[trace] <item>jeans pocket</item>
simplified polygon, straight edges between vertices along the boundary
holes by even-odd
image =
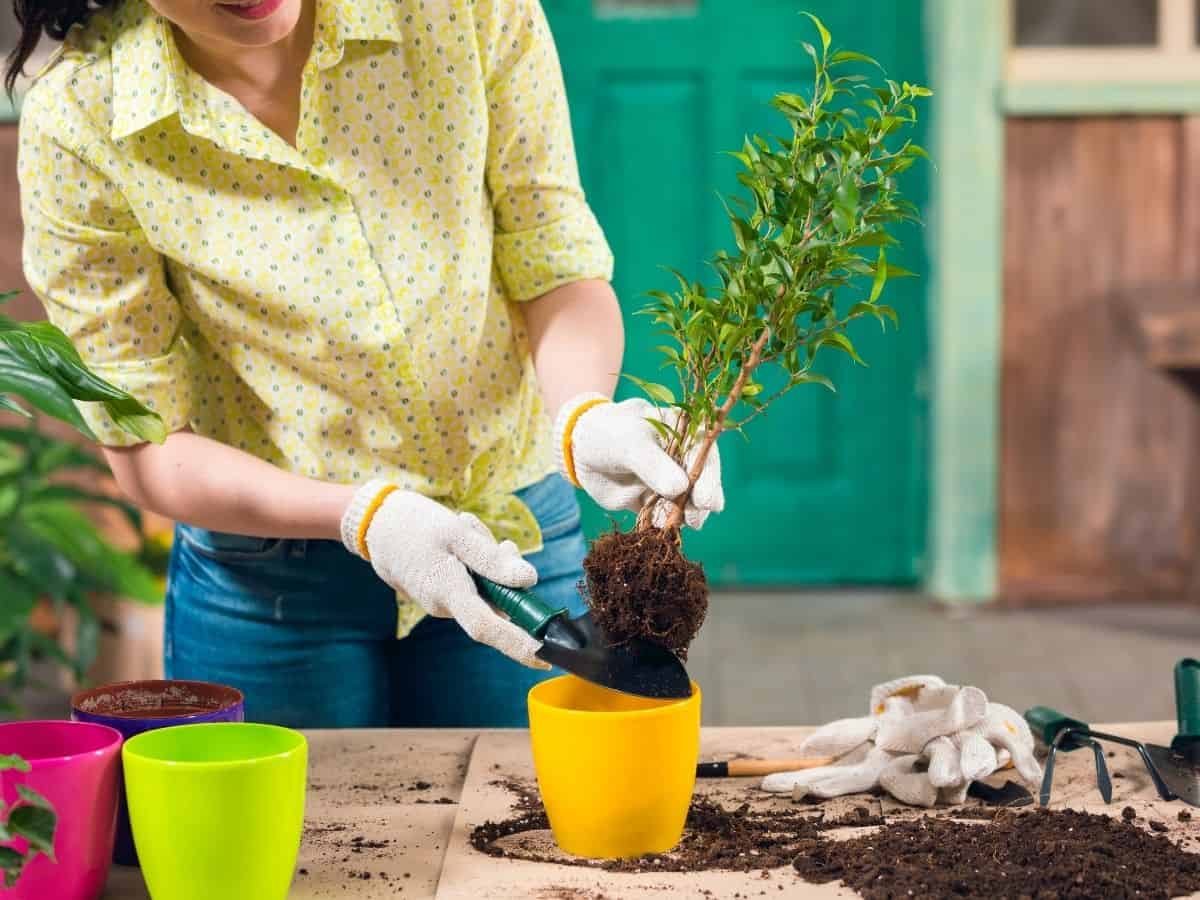
[[[176,529],[177,537],[191,550],[200,555],[210,559],[227,562],[246,561],[272,558],[280,555],[286,542],[279,538],[261,538],[207,530],[190,526],[178,525]]]

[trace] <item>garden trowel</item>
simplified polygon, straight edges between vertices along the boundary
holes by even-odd
[[[530,592],[509,588],[475,575],[474,579],[481,595],[521,628],[544,643],[537,654],[539,658],[585,680],[615,691],[655,699],[685,699],[691,696],[691,682],[681,660],[665,648],[638,637],[614,647],[593,620],[590,611],[573,619],[568,617],[568,609],[549,606]]]
[[[1168,747],[1147,745],[1147,750],[1168,790],[1176,797],[1192,805],[1200,806],[1200,660],[1186,658],[1176,664],[1174,672],[1178,732]]]

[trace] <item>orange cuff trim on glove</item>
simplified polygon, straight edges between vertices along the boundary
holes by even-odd
[[[571,414],[565,424],[563,431],[561,452],[565,470],[569,481],[576,487],[582,487],[576,475],[572,446],[572,438],[574,428],[581,416],[594,407],[611,402],[606,398],[595,398],[579,405]]]
[[[356,541],[360,554],[365,560],[370,561],[370,556],[366,541],[367,532],[375,514],[389,495],[399,488],[395,485],[387,485],[380,490],[368,505],[360,522],[356,536]]]

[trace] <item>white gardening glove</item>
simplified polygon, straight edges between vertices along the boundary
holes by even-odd
[[[600,506],[610,510],[640,510],[654,495],[662,498],[653,509],[653,524],[663,526],[672,507],[668,501],[682,495],[688,488],[688,473],[665,453],[665,439],[647,419],[654,419],[674,427],[680,413],[677,409],[661,409],[641,398],[612,403],[601,394],[589,393],[577,396],[563,405],[557,416],[554,431],[556,452],[561,473],[591,496]],[[685,507],[684,522],[689,528],[700,529],[708,515],[724,508],[719,452],[714,444]],[[700,449],[694,447],[685,460],[689,467]]]
[[[371,481],[358,489],[341,522],[341,537],[348,550],[370,561],[380,578],[394,589],[417,602],[431,616],[454,619],[472,639],[491,646],[525,666],[546,669],[551,667],[534,656],[542,644],[498,613],[479,594],[469,573],[476,573],[496,583],[515,588],[528,588],[537,582],[537,574],[511,541],[497,543],[486,526],[474,514],[457,513],[418,493],[396,489],[384,481]],[[368,525],[360,543],[364,520]]]
[[[1034,754],[1035,741],[1027,723],[1015,710],[1003,704],[991,702],[987,704],[986,716],[980,723],[962,732],[950,736],[949,742],[957,748],[957,760],[945,745],[928,749],[930,779],[940,786],[956,785],[960,778],[968,783],[991,774],[1011,763],[1021,778],[1031,785],[1039,784],[1043,772]]]
[[[881,775],[893,761],[906,754],[880,749],[873,742],[881,728],[894,726],[915,715],[914,699],[925,689],[939,690],[946,684],[935,676],[911,676],[876,686],[871,693],[871,714],[865,717],[838,720],[816,729],[801,745],[798,752],[802,758],[834,757],[836,761],[831,765],[812,769],[767,775],[761,787],[770,792],[792,793],[796,800],[809,795],[825,798],[869,790],[877,786]],[[946,695],[946,706],[950,705],[954,695]]]
[[[797,799],[810,795],[825,798],[881,787],[903,803],[931,807],[940,799],[952,801],[960,785],[963,796],[970,781],[962,781],[960,763],[956,782],[943,790],[923,769],[926,748],[937,748],[952,735],[969,733],[971,728],[985,728],[988,706],[986,696],[980,690],[949,685],[936,676],[912,676],[877,685],[870,694],[871,715],[865,718],[840,720],[818,729],[799,747],[801,757],[835,756],[838,761],[827,767],[766,776],[762,786],[767,791],[790,792]]]

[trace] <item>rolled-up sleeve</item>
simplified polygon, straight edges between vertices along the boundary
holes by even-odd
[[[611,279],[613,264],[611,250],[581,188],[563,80],[554,41],[538,0],[487,0],[476,5],[478,34],[489,103],[489,137],[487,177],[495,215],[495,260],[508,297],[517,301],[531,300],[563,284],[590,278]]]
[[[21,116],[18,166],[24,234],[22,257],[25,278],[45,307],[48,318],[69,336],[87,365],[100,376],[156,410],[170,432],[185,427],[191,418],[192,400],[189,354],[179,332],[183,317],[179,303],[167,286],[162,257],[151,247],[116,185],[63,139],[52,112],[38,101],[36,87],[25,104]],[[139,441],[116,426],[100,404],[80,402],[79,410],[102,444],[120,446]]]

